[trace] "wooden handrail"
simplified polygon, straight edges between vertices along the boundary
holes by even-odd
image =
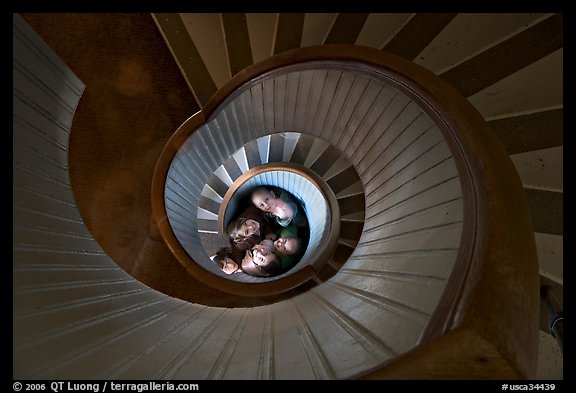
[[[185,267],[187,271],[201,282],[210,287],[215,288],[234,295],[263,298],[281,294],[287,295],[300,293],[303,289],[315,286],[317,282],[315,270],[311,266],[307,266],[296,272],[278,280],[254,284],[234,281],[213,274],[196,263],[181,245],[171,227],[167,216],[164,195],[164,188],[171,162],[180,147],[194,131],[198,129],[205,121],[205,116],[202,112],[198,112],[183,123],[169,140],[161,153],[156,165],[153,176],[151,190],[151,198],[152,210],[159,232],[170,250],[180,263]]]
[[[556,340],[562,353],[563,353],[563,340],[564,336],[563,321],[563,307],[555,295],[553,289],[549,285],[545,285],[540,288],[540,295],[542,300],[548,309],[549,329],[550,333]]]
[[[475,108],[451,86],[433,73],[398,56],[371,48],[348,45],[323,45],[287,51],[245,69],[236,75],[209,100],[199,117],[190,118],[173,136],[161,158],[163,165],[168,163],[178,145],[219,107],[244,89],[276,72],[283,73],[308,67],[315,62],[333,67],[358,71],[389,84],[417,103],[437,125],[449,146],[458,170],[463,192],[464,211],[462,237],[456,262],[441,300],[418,346],[408,353],[357,377],[370,378],[394,378],[404,374],[389,371],[423,361],[430,365],[419,374],[423,378],[442,378],[443,355],[455,362],[459,360],[468,374],[461,374],[461,378],[499,378],[491,370],[495,363],[507,365],[505,375],[510,378],[527,378],[535,373],[538,347],[538,267],[532,226],[520,179],[502,144]],[[153,185],[153,207],[156,213],[163,202],[161,186],[167,170],[156,168]],[[209,280],[221,279],[205,271],[195,272]],[[205,270],[200,267],[186,267],[190,270]],[[451,341],[447,337],[459,338]]]

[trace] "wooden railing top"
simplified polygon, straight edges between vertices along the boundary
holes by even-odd
[[[231,280],[213,274],[195,262],[182,246],[176,237],[170,225],[166,212],[164,196],[165,183],[172,160],[189,135],[204,124],[205,118],[202,112],[198,112],[182,124],[171,138],[161,153],[155,169],[152,181],[152,209],[159,231],[170,250],[190,274],[206,285],[234,295],[263,298],[280,294],[293,295],[316,285],[316,276],[315,271],[311,266],[307,266],[290,275],[273,281],[256,283],[245,283]]]

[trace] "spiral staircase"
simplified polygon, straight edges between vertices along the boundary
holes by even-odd
[[[562,290],[562,171],[558,158],[562,152],[562,16],[553,14],[156,14],[147,17],[156,22],[201,110],[180,124],[156,158],[150,190],[152,220],[145,223],[156,248],[165,244],[185,272],[180,279],[193,285],[185,291],[161,293],[169,277],[149,281],[113,258],[113,245],[98,235],[98,206],[81,205],[69,155],[84,153],[67,133],[90,91],[37,36],[17,14],[14,20],[14,56],[14,378],[276,379],[417,378],[528,378],[535,377],[538,311],[535,307],[532,239],[523,237],[525,208],[510,161],[502,161],[503,150],[470,102],[501,138],[522,181],[532,219],[541,280]],[[310,213],[328,211],[313,229],[308,252],[294,271],[272,280],[229,280],[209,263],[206,243],[217,237],[230,195],[252,179],[258,184],[280,185],[308,200]],[[140,264],[163,264],[149,244],[133,257]],[[41,31],[51,31],[42,16],[23,15],[25,20]],[[503,207],[482,204],[483,186]],[[475,149],[485,152],[480,163],[466,155]],[[317,186],[296,187],[295,174]],[[485,214],[501,214],[501,223],[469,209],[474,207]],[[493,173],[478,181],[475,176],[480,167]],[[498,252],[486,253],[491,244],[506,243]],[[440,79],[452,84],[468,101],[462,98]],[[508,233],[519,224],[517,239]],[[492,293],[493,303],[480,297]],[[495,290],[505,277],[510,282]],[[493,60],[499,67],[485,68]]]

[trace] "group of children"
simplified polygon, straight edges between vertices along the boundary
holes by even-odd
[[[292,194],[280,188],[270,188],[261,186],[255,188],[250,195],[252,204],[227,226],[227,233],[231,246],[219,249],[212,259],[225,274],[243,273],[259,277],[269,277],[284,273],[293,267],[303,255],[307,246],[309,233],[308,222],[302,204],[297,201]]]

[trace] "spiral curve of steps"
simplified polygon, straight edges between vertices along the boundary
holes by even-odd
[[[77,280],[77,287],[97,289],[67,302],[64,292],[75,292],[67,285],[51,284],[42,288],[31,272],[45,272],[45,266],[26,263],[27,257],[40,248],[27,245],[26,236],[30,229],[17,232],[20,246],[16,247],[17,274],[29,273],[16,290],[22,311],[14,322],[19,331],[14,344],[17,364],[33,366],[18,369],[24,376],[57,377],[190,379],[195,378],[329,379],[350,378],[408,351],[417,344],[441,295],[457,252],[462,220],[461,190],[449,149],[435,127],[408,128],[412,121],[431,122],[420,109],[392,88],[380,86],[368,77],[347,74],[340,70],[328,69],[324,71],[296,71],[288,76],[267,79],[238,95],[238,100],[210,118],[202,136],[210,147],[208,156],[196,161],[201,177],[200,186],[207,184],[210,174],[239,148],[261,140],[269,141],[285,132],[299,133],[296,145],[309,150],[301,164],[318,170],[328,183],[346,168],[326,167],[335,151],[346,154],[354,164],[363,182],[366,210],[364,230],[348,261],[334,278],[312,290],[289,300],[262,307],[230,309],[190,304],[158,293],[130,278],[110,260],[95,243],[91,245],[88,232],[74,248],[72,260],[97,259],[105,262],[83,264],[84,274],[91,269],[94,279],[87,281]],[[270,92],[276,101],[278,88],[303,79],[312,83],[301,83],[324,99],[331,80],[344,81],[331,95],[335,100],[358,89],[371,92],[374,99],[389,103],[394,111],[371,116],[365,123],[390,121],[390,132],[381,135],[365,133],[361,139],[341,139],[325,148],[320,141],[307,145],[302,141],[309,135],[331,142],[318,123],[354,115],[326,104],[324,111],[334,110],[340,116],[328,117],[326,112],[309,110],[302,119],[286,117],[260,128],[248,119],[240,120],[235,105],[255,105],[258,88],[263,99]],[[388,185],[391,194],[379,194],[376,177],[366,177],[366,173],[390,170],[389,165],[410,174],[396,176]],[[31,326],[60,311],[67,315],[40,333],[31,331]],[[56,258],[46,260],[52,272],[67,271],[69,283],[74,282],[73,264],[58,263]],[[383,150],[393,143],[397,148],[387,161],[374,161],[364,150]],[[438,217],[436,238],[418,221],[427,215]],[[86,335],[98,338],[74,349],[56,350]],[[61,187],[61,199],[72,206],[73,200],[64,177],[61,183],[49,185]],[[418,205],[418,195],[439,190],[437,198],[427,205]],[[246,131],[238,134],[222,132],[230,118]],[[53,252],[64,252],[66,247],[56,236],[47,241]],[[67,225],[82,227],[81,220],[72,207]],[[193,194],[193,203],[208,205],[200,187]],[[53,195],[53,191],[37,190],[32,193],[23,187],[19,195]],[[334,193],[342,198],[358,195],[362,190],[358,188]],[[383,213],[390,217],[388,222],[370,225],[370,219]],[[118,288],[106,295],[88,281]],[[65,169],[67,159],[59,153],[66,141],[54,146]],[[53,179],[50,167],[32,171]],[[361,80],[359,85],[350,83],[350,90],[337,90],[352,80]],[[407,151],[418,152],[415,161],[407,159]],[[393,191],[413,187],[403,197]],[[29,307],[39,304],[39,295],[43,295],[42,306],[36,311]],[[153,365],[159,359],[164,359],[161,369]],[[74,87],[78,100],[83,88]],[[94,316],[86,318],[86,306]],[[359,143],[364,137],[373,144]],[[227,138],[220,145],[215,138]],[[53,223],[39,226],[53,229]],[[344,236],[339,244],[347,248]],[[27,158],[19,155],[17,159],[26,162]],[[42,144],[37,150],[48,151]],[[269,153],[276,144],[269,143]],[[417,245],[408,251],[406,245]]]

